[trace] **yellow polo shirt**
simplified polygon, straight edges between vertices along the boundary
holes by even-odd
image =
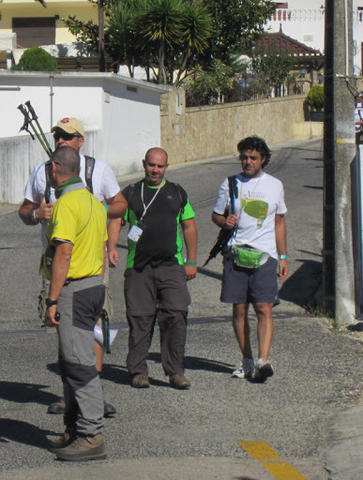
[[[104,244],[107,240],[107,216],[106,211],[102,203],[84,187],[79,189],[75,189],[64,193],[56,202],[53,208],[52,216],[47,228],[47,239],[48,245],[55,239],[72,243],[73,247],[69,270],[67,278],[79,278],[92,276],[101,274],[102,270],[104,254]]]

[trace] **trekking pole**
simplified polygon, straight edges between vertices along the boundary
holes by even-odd
[[[32,123],[32,119],[30,117],[29,113],[23,104],[20,104],[17,108],[20,110],[24,117],[24,123],[22,127],[21,127],[19,131],[20,131],[24,130],[28,132],[34,141],[34,136],[37,138],[41,145],[48,155],[50,158],[50,156],[52,152],[48,148],[40,134],[36,129]],[[33,135],[29,129],[29,124],[32,129],[34,133],[35,134]]]
[[[22,126],[19,131],[19,132],[24,130],[25,131],[30,134],[31,138],[34,140],[35,138],[31,131],[29,129],[29,121],[27,112],[22,104],[17,107],[20,110],[24,117],[24,122]]]
[[[31,120],[35,122],[37,126],[44,143],[45,144],[47,148],[47,152],[49,156],[52,154],[52,150],[50,145],[39,122],[38,117],[34,109],[31,104],[30,100],[24,103],[26,105],[31,116]]]

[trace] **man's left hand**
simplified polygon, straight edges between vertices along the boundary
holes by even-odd
[[[54,305],[52,306],[47,308],[45,318],[45,324],[49,327],[53,327],[59,325],[59,321],[56,320],[57,306],[58,305]]]
[[[195,265],[184,264],[185,271],[186,273],[186,277],[187,281],[195,278],[197,274],[197,266]]]
[[[285,259],[281,259],[279,262],[279,271],[278,275],[279,279],[283,279],[287,277],[288,273],[288,267],[287,260]]]

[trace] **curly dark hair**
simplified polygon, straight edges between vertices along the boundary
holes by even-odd
[[[242,140],[238,143],[237,148],[240,154],[248,150],[255,150],[260,153],[262,158],[265,160],[261,168],[265,168],[268,164],[270,160],[271,156],[271,152],[266,143],[263,139],[256,136],[252,136],[246,138]]]

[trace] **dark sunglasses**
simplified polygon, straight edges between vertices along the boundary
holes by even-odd
[[[55,141],[57,141],[61,138],[67,141],[69,141],[76,137],[81,139],[81,135],[77,134],[72,134],[64,132],[55,132],[53,136]]]

